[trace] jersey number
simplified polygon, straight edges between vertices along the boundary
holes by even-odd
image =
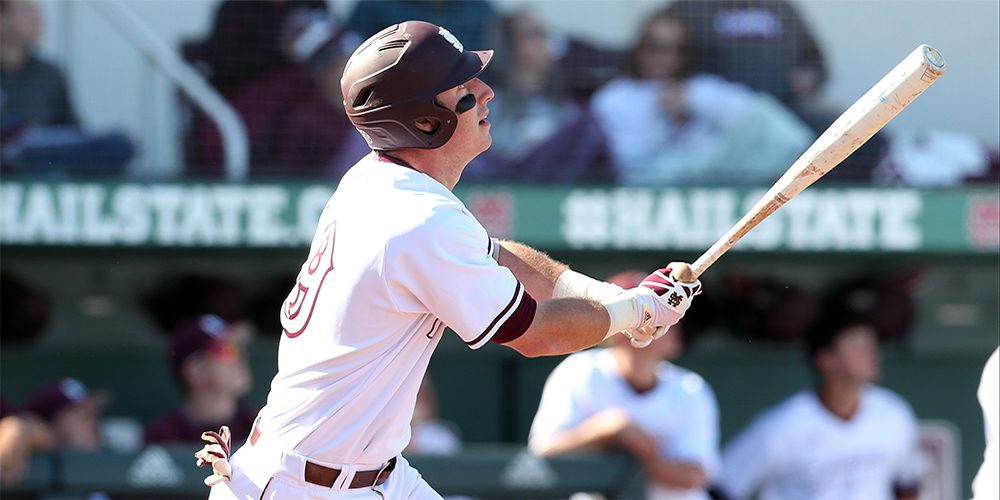
[[[320,289],[327,276],[333,268],[333,259],[336,224],[335,221],[326,227],[320,237],[313,243],[309,258],[303,265],[297,277],[295,285],[281,306],[281,322],[284,334],[291,338],[297,337],[306,329],[314,310],[317,297]]]

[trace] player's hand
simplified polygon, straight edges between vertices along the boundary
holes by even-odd
[[[660,101],[661,109],[668,115],[678,122],[686,122],[691,116],[687,101],[686,90],[686,84],[681,81],[672,80],[664,82],[660,96]]]
[[[656,440],[645,431],[636,425],[626,411],[620,408],[610,408],[594,414],[583,424],[590,428],[605,443],[610,446],[621,448],[630,453],[638,459],[643,460],[657,456],[659,452]]]
[[[668,267],[659,269],[643,279],[638,288],[637,303],[643,308],[640,324],[634,329],[627,332],[633,347],[643,348],[664,335],[670,327],[678,322],[689,308],[694,298],[702,292],[702,286],[699,280],[688,282],[677,281],[671,274],[677,269],[688,265],[680,262],[672,262]]]
[[[228,426],[222,426],[218,432],[211,431],[203,432],[201,438],[208,443],[194,455],[197,459],[197,467],[211,465],[213,474],[204,479],[204,483],[209,487],[232,479],[232,470],[229,461],[231,454],[231,433]]]

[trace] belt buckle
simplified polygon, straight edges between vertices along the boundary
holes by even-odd
[[[393,457],[386,461],[381,467],[378,472],[374,477],[373,482],[370,486],[371,489],[373,489],[377,486],[382,475],[391,464],[392,464],[395,457]]]

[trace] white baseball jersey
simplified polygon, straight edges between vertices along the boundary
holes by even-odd
[[[658,384],[651,390],[639,395],[621,375],[611,351],[607,349],[593,349],[569,355],[551,374],[545,384],[541,401],[530,431],[529,446],[534,449],[542,448],[554,434],[578,426],[587,418],[604,410],[615,408],[625,409],[636,425],[656,438],[663,456],[669,460],[693,462],[701,465],[711,478],[718,465],[718,409],[714,393],[700,375],[664,361],[658,369]],[[705,491],[670,489],[651,483],[648,488],[648,499],[708,499]]]
[[[374,469],[401,452],[408,442],[416,395],[430,357],[447,325],[475,350],[492,339],[508,338],[524,333],[534,316],[535,302],[510,272],[490,257],[492,243],[485,230],[454,194],[431,177],[374,152],[348,171],[323,211],[309,255],[280,313],[284,332],[279,345],[278,366],[265,407],[261,410],[259,426],[269,445],[325,465],[351,464]]]
[[[826,410],[813,390],[802,391],[765,412],[723,449],[723,471],[717,483],[724,492],[738,499],[749,498],[758,487],[761,500],[852,500],[894,499],[894,486],[912,488],[918,484],[921,473],[918,446],[917,422],[909,405],[899,396],[884,388],[870,385],[862,390],[856,414],[847,422]]]
[[[983,500],[1000,498],[1000,452],[1000,403],[998,399],[1000,392],[1000,349],[993,351],[984,368],[978,390],[978,398],[982,408],[984,419],[986,445],[983,462],[973,482],[973,495],[976,500]]]

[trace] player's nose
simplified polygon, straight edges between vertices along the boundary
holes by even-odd
[[[477,93],[479,98],[478,100],[480,104],[484,105],[490,101],[496,96],[492,88],[482,80],[477,78],[475,81],[483,87],[483,91],[478,93]]]

